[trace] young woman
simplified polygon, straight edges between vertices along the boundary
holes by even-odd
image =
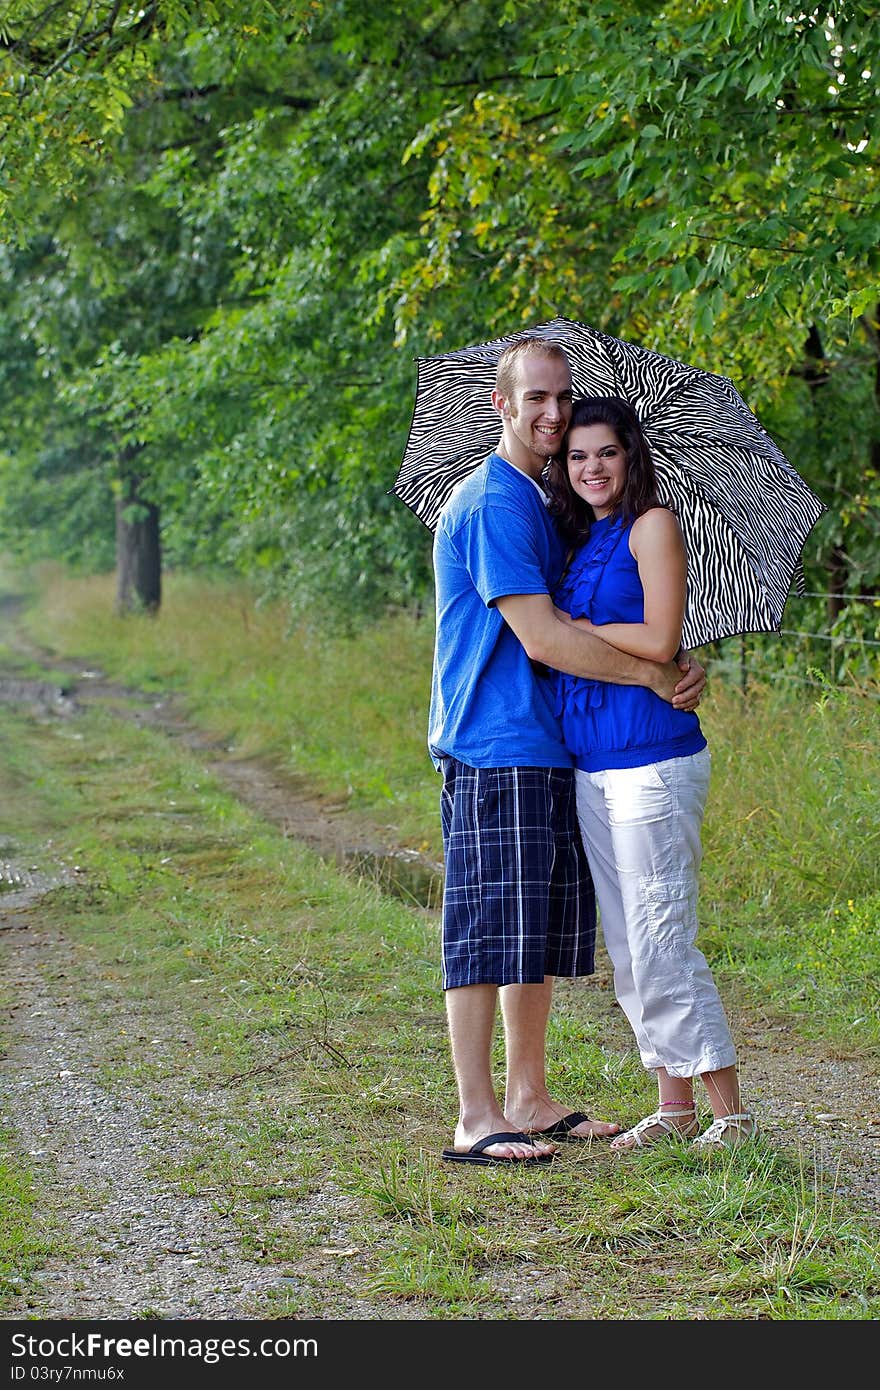
[[[710,755],[696,714],[678,711],[645,687],[617,685],[554,673],[565,740],[575,759],[578,816],[595,885],[605,943],[613,966],[615,993],[633,1029],[644,1067],[657,1073],[659,1109],[611,1141],[612,1149],[624,1150],[671,1138],[690,1139],[697,1146],[735,1145],[755,1135],[755,1120],[741,1105],[735,1050],[723,1006],[704,955],[696,946],[700,834],[710,775]],[[653,460],[638,417],[626,401],[615,397],[589,397],[576,402],[561,454],[551,462],[548,477],[552,512],[573,554],[554,598],[559,612],[619,650],[660,662],[673,658],[679,649],[686,596],[686,556],[676,515],[658,501]],[[716,1118],[701,1135],[696,1114],[693,1077],[700,1075]]]

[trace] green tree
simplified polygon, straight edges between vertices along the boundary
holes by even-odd
[[[412,3],[195,4],[161,0],[133,9],[108,1],[56,9],[33,1],[13,4],[0,44],[0,158],[15,195],[7,204],[7,239],[47,267],[25,284],[21,261],[7,258],[3,294],[29,390],[33,433],[7,430],[3,510],[23,518],[27,476],[52,457],[55,479],[77,477],[88,458],[134,522],[159,508],[163,550],[177,564],[231,563],[306,603],[334,599],[345,612],[428,591],[429,535],[389,493],[405,443],[415,384],[414,354],[444,350],[564,313],[730,375],[832,508],[817,533],[826,570],[814,587],[877,583],[878,190],[875,146],[879,19],[868,4],[837,2],[796,14],[776,0],[590,0]],[[49,491],[41,534],[53,528]],[[856,416],[860,432],[831,428]]]
[[[163,57],[197,33],[208,35],[219,25],[236,58],[244,58],[252,41],[268,25],[293,36],[306,30],[317,6],[309,0],[279,6],[267,0],[148,0],[139,5],[116,0],[75,0],[63,5],[44,0],[5,0],[0,18],[0,217],[26,240],[35,217],[55,195],[76,196],[82,175],[112,154],[115,142],[124,134],[138,95],[153,84]]]
[[[251,24],[242,28],[243,7],[226,6],[229,33],[222,47],[226,81],[201,89],[193,76],[199,54],[213,50],[215,34],[190,27],[181,54],[167,44],[182,35],[190,13],[209,21],[215,7],[156,5],[139,12],[140,21],[118,5],[83,5],[77,11],[17,5],[21,36],[7,41],[11,61],[27,68],[13,122],[0,132],[1,157],[16,168],[32,195],[16,205],[7,240],[26,241],[28,256],[6,257],[4,288],[8,315],[17,322],[21,356],[37,365],[30,384],[37,397],[51,384],[53,411],[42,413],[42,438],[26,441],[16,426],[14,403],[10,398],[5,475],[5,530],[13,545],[31,532],[31,547],[84,559],[95,511],[90,498],[115,496],[119,606],[155,609],[159,601],[159,510],[169,498],[188,495],[185,462],[173,448],[160,453],[144,431],[146,413],[128,392],[132,363],[170,339],[196,341],[232,271],[224,218],[187,220],[146,187],[158,160],[183,153],[192,165],[210,166],[222,144],[225,125],[251,110],[255,99],[244,52],[258,32]],[[113,137],[58,154],[76,135],[75,112],[88,103],[89,83],[103,93],[125,76],[127,100],[115,111]],[[69,533],[71,512],[39,507],[39,481],[51,458],[53,480],[88,477],[90,485],[79,492],[84,508],[73,513],[84,535],[78,549]],[[55,144],[27,138],[51,124]],[[292,18],[276,35],[278,44],[299,30]],[[251,19],[270,12],[260,5],[249,9]],[[72,440],[70,449],[59,448],[59,434]],[[29,28],[21,17],[25,10],[33,11]],[[35,224],[40,238],[25,239]],[[29,471],[36,487],[24,484]]]
[[[245,56],[221,30],[191,34],[157,69],[162,81],[140,95],[114,151],[111,179],[102,165],[93,173],[88,201],[111,230],[120,211],[113,203],[116,187],[161,212],[191,245],[213,236],[222,239],[231,274],[196,328],[109,339],[76,386],[76,403],[98,413],[122,446],[136,445],[139,466],[151,460],[149,490],[163,504],[163,544],[176,558],[232,561],[300,594],[371,606],[424,589],[429,579],[429,536],[388,493],[405,440],[414,378],[413,363],[394,346],[392,324],[381,315],[382,265],[406,238],[415,245],[427,188],[424,161],[403,158],[415,131],[444,104],[451,90],[472,90],[487,62],[497,63],[496,19],[481,5],[366,7],[341,3],[326,6],[307,38],[293,44],[281,25],[253,36]],[[176,108],[172,93],[185,92],[190,123],[161,144],[134,138],[150,110]],[[457,313],[462,325],[476,323],[479,307],[463,297]]]
[[[392,267],[384,301],[393,308],[400,342],[418,334],[433,306],[481,260],[484,278],[510,288],[508,327],[561,312],[733,377],[753,407],[784,428],[784,444],[833,510],[821,533],[827,583],[850,585],[880,574],[880,536],[877,529],[878,357],[877,302],[880,297],[880,190],[876,146],[880,85],[880,17],[875,6],[842,0],[802,11],[772,0],[570,3],[558,5],[530,51],[521,50],[518,84],[484,91],[442,113],[411,146],[433,160],[422,245]],[[858,435],[830,438],[817,421],[834,403],[838,418],[857,403]],[[512,26],[531,9],[512,0],[504,14]],[[816,369],[829,389],[815,392]],[[505,322],[502,304],[491,326]]]

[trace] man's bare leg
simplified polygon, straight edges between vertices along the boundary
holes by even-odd
[[[495,1093],[491,1068],[491,1048],[498,994],[497,985],[485,984],[448,989],[445,996],[451,1049],[460,1103],[459,1120],[455,1131],[454,1148],[464,1153],[474,1144],[492,1133],[516,1131],[518,1127],[502,1111]],[[528,1144],[506,1142],[491,1146],[484,1151],[487,1156],[506,1158],[534,1158],[536,1153],[555,1153],[555,1145],[542,1142]]]
[[[546,977],[540,984],[512,984],[502,987],[499,992],[505,1031],[507,1078],[505,1105],[506,1114],[516,1127],[526,1132],[547,1129],[572,1112],[573,1107],[565,1107],[550,1096],[546,1084],[546,1033],[552,1001],[554,977]],[[619,1132],[621,1126],[612,1122],[591,1120],[583,1122],[570,1131],[573,1136],[582,1138],[610,1136]]]

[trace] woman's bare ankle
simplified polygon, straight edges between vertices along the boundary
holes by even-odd
[[[696,1116],[696,1104],[692,1095],[691,1097],[678,1100],[660,1100],[658,1108],[659,1114],[681,1132],[687,1132],[691,1130]]]

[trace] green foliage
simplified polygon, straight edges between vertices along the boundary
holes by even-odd
[[[306,0],[280,8],[269,0],[224,0],[223,5],[195,0],[151,0],[140,6],[121,5],[117,0],[83,0],[75,6],[61,6],[41,0],[6,0],[0,20],[0,216],[11,222],[15,234],[26,240],[32,219],[40,216],[51,196],[76,197],[81,178],[103,159],[123,134],[133,109],[156,84],[160,57],[186,39],[199,34],[207,46],[220,32],[236,63],[245,60],[250,46],[268,29],[292,38],[306,30],[315,6]]]
[[[114,523],[95,514],[136,460],[140,498],[160,507],[164,556],[173,565],[233,567],[296,606],[330,605],[353,618],[430,591],[428,533],[389,493],[405,446],[416,376],[413,357],[518,329],[561,312],[729,375],[830,508],[807,546],[808,588],[875,592],[880,580],[878,525],[879,188],[871,122],[880,80],[880,20],[869,6],[849,0],[794,14],[783,3],[540,3],[536,0],[451,4],[238,0],[226,5],[154,0],[137,10],[92,0],[74,10],[23,0],[8,6],[0,50],[0,169],[14,195],[1,207],[7,244],[0,259],[0,428],[0,537],[23,553],[104,563]]]
[[[775,0],[768,4],[638,5],[618,11],[617,44],[606,46],[602,7],[591,7],[588,19],[578,12],[553,35],[566,59],[545,101],[561,106],[565,117],[558,143],[581,156],[577,167],[587,178],[613,179],[615,192],[632,216],[631,230],[616,259],[634,264],[617,286],[629,292],[654,294],[658,269],[677,299],[700,291],[692,326],[701,337],[710,334],[722,308],[735,300],[738,330],[781,332],[780,314],[796,328],[844,314],[853,319],[872,307],[877,297],[877,245],[870,229],[879,186],[870,141],[879,82],[880,22],[867,6],[835,3],[798,14]]]
[[[779,422],[782,445],[831,509],[809,549],[811,589],[827,590],[831,555],[846,568],[846,590],[875,589],[880,556],[876,503],[880,422],[877,393],[880,199],[873,126],[880,76],[880,19],[869,6],[839,3],[796,14],[783,4],[618,4],[562,4],[540,28],[540,42],[522,42],[517,64],[523,80],[509,95],[494,88],[444,112],[410,147],[433,158],[421,247],[409,254],[387,291],[401,339],[418,333],[446,286],[468,276],[468,259],[479,256],[483,280],[497,278],[507,298],[485,314],[484,328],[509,329],[559,311],[730,376],[771,429]],[[517,4],[509,12],[527,27],[531,7]],[[429,317],[431,332],[441,339],[444,325]]]
[[[830,508],[817,524],[807,548],[807,589],[825,591],[833,587],[843,594],[840,614],[834,613],[827,602],[791,599],[784,626],[842,638],[880,639],[880,610],[863,602],[848,603],[846,595],[880,593],[880,397],[876,396],[877,359],[868,339],[845,342],[829,333],[819,385],[809,379],[814,365],[806,359],[767,400],[761,417],[785,453]],[[845,671],[867,676],[873,664],[843,661],[835,672],[833,660],[826,668],[835,680],[843,678]],[[826,665],[827,645],[819,659],[801,663]]]

